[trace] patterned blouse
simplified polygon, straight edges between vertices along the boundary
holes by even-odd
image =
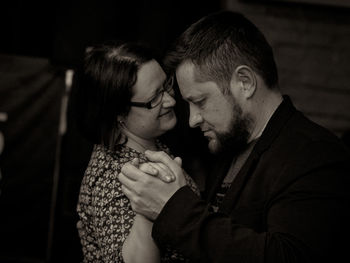
[[[79,198],[77,208],[79,219],[77,226],[82,246],[84,257],[84,262],[123,262],[122,253],[122,249],[123,243],[127,237],[133,224],[135,214],[132,209],[129,200],[123,193],[121,189],[121,184],[117,178],[124,164],[135,158],[140,158],[140,164],[147,161],[145,155],[125,145],[120,145],[114,152],[101,145],[95,145],[81,185]],[[161,251],[161,262],[188,262],[178,253],[170,248],[165,251]],[[186,174],[187,183],[197,195],[199,192],[193,180]],[[168,153],[168,148],[158,143],[158,148]]]

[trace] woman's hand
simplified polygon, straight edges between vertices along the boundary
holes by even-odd
[[[158,152],[146,151],[146,156],[152,163],[152,165],[145,165],[141,168],[145,170],[153,171],[154,173],[150,175],[150,173],[142,171],[139,167],[141,165],[135,165],[135,162],[128,163],[124,165],[119,175],[119,179],[122,184],[122,190],[129,199],[132,207],[134,211],[147,217],[148,219],[153,220],[158,216],[165,204],[175,192],[186,184],[186,180],[181,165],[181,159],[177,158],[174,160],[164,152]],[[169,177],[166,182],[157,178],[162,176]],[[171,178],[175,177],[175,180],[171,181]],[[156,169],[159,172],[155,172]]]

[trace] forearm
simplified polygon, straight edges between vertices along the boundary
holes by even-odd
[[[123,245],[122,250],[123,259],[125,263],[135,263],[139,262],[146,263],[153,263],[160,262],[160,255],[159,250],[151,236],[151,231],[153,224],[149,220],[142,216],[137,214],[135,217],[133,225],[128,236]]]
[[[348,173],[344,173],[342,165],[338,164],[337,166],[329,166],[318,169],[299,177],[281,191],[277,189],[273,198],[259,200],[236,208],[226,214],[220,213],[209,213],[208,204],[198,198],[188,187],[181,188],[167,203],[154,223],[152,235],[159,245],[168,245],[176,249],[185,256],[196,262],[296,262],[337,262],[332,260],[340,255],[348,256],[345,239],[349,236],[349,195],[348,191],[349,179]]]
[[[290,259],[290,262],[303,262],[305,249],[304,245],[291,236],[293,235],[264,232],[258,232],[249,227],[237,223],[234,219],[227,215],[220,213],[209,213],[207,204],[199,199],[196,195],[192,194],[188,188],[182,188],[176,195],[166,206],[155,223],[152,234],[158,244],[172,247],[176,249],[185,256],[196,262],[264,262],[264,258],[268,257],[268,262],[286,262],[282,259]]]

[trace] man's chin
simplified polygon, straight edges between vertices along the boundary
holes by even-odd
[[[245,148],[247,144],[246,140],[237,140],[233,140],[233,138],[229,139],[223,140],[222,141],[216,138],[217,139],[210,139],[208,143],[208,148],[211,154],[217,154],[224,153],[224,152],[237,154],[237,153],[241,152],[241,150]]]
[[[210,139],[208,143],[208,146],[210,153],[215,154],[217,154],[221,152],[222,151],[222,147],[220,142],[216,139]]]

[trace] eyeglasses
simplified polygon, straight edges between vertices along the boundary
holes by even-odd
[[[163,87],[150,101],[146,102],[130,102],[131,107],[132,106],[139,107],[143,107],[149,109],[155,108],[156,107],[161,103],[163,98],[164,92],[167,92],[170,96],[174,97],[175,95],[175,93],[173,87],[174,82],[174,78],[172,75],[171,77],[167,79],[165,83],[164,82]]]

